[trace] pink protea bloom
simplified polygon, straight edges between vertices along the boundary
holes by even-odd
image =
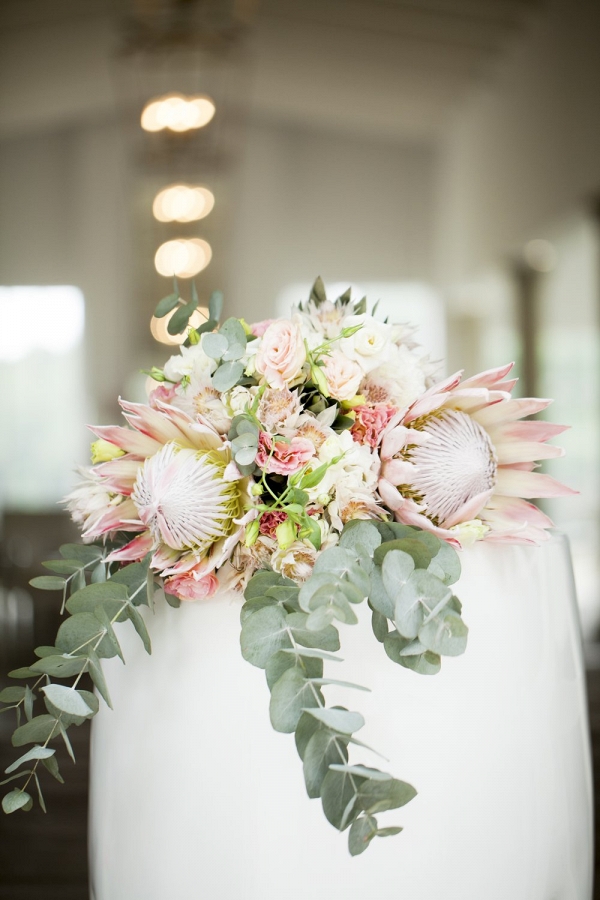
[[[202,573],[193,569],[186,573],[170,577],[165,580],[164,587],[165,592],[175,596],[184,601],[195,601],[208,598],[214,595],[219,586],[218,580],[214,574],[203,575]]]
[[[314,444],[306,438],[294,437],[288,442],[276,441],[266,432],[261,432],[256,460],[257,465],[266,472],[288,476],[297,472],[314,456],[315,452]]]
[[[535,460],[564,456],[563,448],[547,445],[545,441],[563,432],[567,427],[539,421],[518,421],[547,407],[551,401],[539,399],[512,399],[510,393],[516,381],[504,380],[512,368],[511,364],[501,368],[487,371],[461,382],[461,372],[433,387],[391,421],[381,443],[382,466],[378,492],[398,521],[427,530],[458,546],[474,536],[488,540],[535,543],[547,538],[546,529],[552,526],[552,521],[527,499],[562,496],[576,493],[549,476],[534,472]]]
[[[232,465],[229,444],[205,421],[193,421],[184,411],[157,400],[157,408],[121,401],[126,419],[132,427],[100,426],[91,429],[100,437],[111,442],[125,451],[125,455],[94,467],[94,476],[122,502],[113,502],[88,524],[84,537],[95,538],[114,532],[141,532],[138,536],[108,557],[110,561],[136,561],[153,551],[152,568],[165,576],[182,574],[203,563],[203,578],[221,562],[223,552],[230,554],[243,533],[241,516],[247,482]]]
[[[367,444],[373,448],[377,446],[382,438],[385,429],[397,410],[393,407],[381,403],[371,407],[366,405],[354,407],[355,422],[351,429],[352,438],[358,443]]]

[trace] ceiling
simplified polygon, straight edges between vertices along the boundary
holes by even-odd
[[[454,111],[477,86],[493,80],[503,61],[543,13],[544,0],[261,0],[247,32],[250,53],[251,113],[255,118],[307,127],[322,127],[395,140],[435,140]],[[123,2],[113,0],[1,0],[0,15],[0,134],[60,124],[81,118],[109,114],[115,103],[111,61],[122,32]],[[198,8],[189,0],[136,0],[137,8],[160,11]],[[249,11],[253,0],[200,0],[200,4],[219,4]]]

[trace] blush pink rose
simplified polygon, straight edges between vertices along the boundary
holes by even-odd
[[[385,428],[395,413],[397,409],[381,404],[372,407],[366,406],[355,407],[355,422],[351,429],[351,433],[353,438],[357,443],[366,444],[374,448],[377,446],[383,434]]]
[[[164,588],[165,592],[175,596],[184,601],[194,601],[208,598],[214,595],[218,587],[218,580],[214,574],[202,575],[193,569],[188,572],[165,579]]]
[[[268,327],[262,337],[260,346],[257,351],[255,359],[256,370],[263,375],[270,386],[281,389],[285,387],[299,374],[306,359],[306,352],[303,338],[299,327],[294,323],[288,320],[275,320]]]
[[[291,475],[298,471],[314,456],[315,450],[313,443],[306,438],[296,437],[292,438],[290,442],[278,441],[273,442],[272,437],[265,432],[261,432],[256,460],[258,466],[269,473],[285,475]]]
[[[356,395],[363,377],[363,371],[358,363],[348,357],[340,350],[333,350],[330,355],[325,357],[323,370],[330,395],[335,399],[342,401],[349,400]]]
[[[262,337],[267,329],[275,320],[273,319],[267,319],[259,322],[255,323],[250,326],[251,332],[255,337]]]

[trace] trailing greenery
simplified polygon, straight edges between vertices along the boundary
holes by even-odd
[[[372,610],[374,633],[392,660],[419,673],[432,674],[440,669],[440,657],[464,652],[468,632],[460,616],[460,604],[449,587],[460,575],[460,565],[454,549],[430,535],[401,524],[352,521],[345,527],[339,545],[321,553],[308,580],[302,586],[274,572],[261,570],[250,579],[241,613],[241,648],[245,660],[265,670],[270,693],[270,719],[275,730],[295,734],[296,745],[301,758],[308,797],[321,799],[325,818],[341,832],[349,828],[349,851],[354,856],[365,851],[373,837],[386,837],[402,830],[397,826],[379,828],[375,814],[406,805],[417,793],[412,786],[368,765],[349,763],[349,744],[365,747],[354,735],[365,724],[361,714],[342,707],[327,708],[322,690],[328,683],[366,691],[362,686],[324,677],[324,661],[338,661],[339,633],[333,622],[357,624],[354,606],[367,599]]]
[[[154,580],[148,568],[150,555],[144,561],[122,567],[112,574],[105,560],[111,548],[94,545],[67,544],[60,547],[61,559],[44,562],[44,567],[58,574],[34,578],[30,583],[39,589],[61,591],[64,597],[61,611],[69,613],[58,630],[54,646],[42,646],[35,649],[36,660],[28,666],[10,672],[8,677],[27,682],[22,686],[7,687],[0,692],[1,712],[16,711],[16,726],[11,743],[18,748],[33,745],[4,771],[7,776],[0,784],[16,783],[2,801],[3,812],[28,811],[33,807],[33,786],[41,808],[46,811],[40,779],[40,763],[59,783],[63,781],[51,742],[61,739],[74,763],[75,758],[68,734],[69,728],[83,724],[98,712],[99,702],[95,694],[77,687],[84,675],[89,675],[98,693],[110,707],[111,702],[101,663],[102,658],[123,657],[113,625],[130,620],[148,652],[152,652],[150,639],[138,606],[153,602],[155,590]],[[43,712],[33,714],[37,702],[43,703]],[[72,679],[70,684],[59,683]]]
[[[405,805],[417,795],[414,787],[374,767],[349,761],[349,745],[370,749],[354,736],[364,725],[363,715],[342,706],[327,707],[322,689],[331,684],[361,691],[368,688],[324,676],[324,662],[339,662],[340,637],[335,623],[357,624],[355,606],[368,598],[374,634],[391,660],[422,675],[439,672],[442,655],[459,655],[466,648],[467,628],[460,616],[461,606],[450,587],[460,576],[458,556],[450,546],[427,533],[400,524],[353,520],[345,526],[339,544],[319,554],[311,575],[302,586],[271,570],[261,569],[249,580],[241,613],[241,650],[246,661],[265,670],[270,693],[270,719],[275,731],[294,733],[309,798],[320,798],[326,819],[341,832],[347,829],[350,854],[362,854],[373,838],[399,834],[400,826],[379,826],[375,815]],[[150,640],[139,605],[153,606],[157,584],[146,560],[119,568],[105,562],[111,546],[67,544],[60,548],[61,558],[42,564],[55,574],[32,579],[32,587],[62,592],[64,618],[53,646],[37,647],[32,665],[9,672],[9,677],[26,683],[0,691],[1,712],[15,710],[17,724],[11,740],[16,748],[32,745],[5,770],[6,777],[0,784],[13,784],[1,802],[5,813],[32,809],[35,793],[42,809],[46,811],[40,779],[41,767],[62,783],[52,741],[62,739],[71,758],[75,760],[67,729],[92,719],[100,707],[97,695],[78,686],[86,673],[107,705],[112,706],[100,659],[123,656],[114,626],[130,620],[149,654]],[[178,599],[162,594],[163,598],[178,607]],[[41,702],[44,710],[34,715],[34,705]]]

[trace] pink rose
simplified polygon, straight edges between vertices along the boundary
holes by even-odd
[[[192,569],[188,572],[165,579],[164,588],[165,592],[178,597],[180,600],[189,601],[194,601],[208,598],[214,595],[218,587],[218,581],[215,575],[212,573],[204,575]]]
[[[263,375],[270,386],[281,389],[285,387],[299,374],[306,359],[306,352],[302,335],[298,326],[289,320],[276,320],[269,325],[263,336],[255,358],[256,370]]]
[[[252,324],[250,327],[252,334],[256,337],[262,337],[267,329],[275,320],[273,319],[266,319],[259,322]]]
[[[340,401],[349,400],[357,394],[363,375],[362,369],[356,361],[349,358],[341,350],[333,350],[330,355],[325,357],[323,370],[325,375],[329,392],[332,397]]]
[[[393,416],[396,412],[396,408],[383,405],[376,405],[375,407],[361,406],[355,408],[355,422],[351,429],[352,436],[355,441],[361,444],[367,444],[374,448],[378,445],[385,428]]]
[[[258,466],[269,473],[285,475],[290,475],[300,470],[315,454],[314,444],[306,438],[295,437],[289,442],[279,441],[273,442],[272,437],[265,432],[261,432],[256,460]]]

